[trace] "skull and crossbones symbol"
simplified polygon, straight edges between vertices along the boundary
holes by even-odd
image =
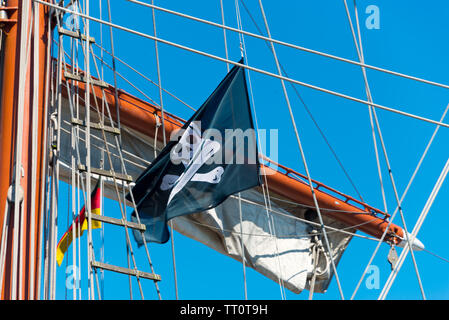
[[[160,189],[164,191],[171,189],[167,205],[168,205],[175,195],[184,188],[186,184],[190,181],[204,182],[214,184],[219,183],[224,170],[223,166],[218,166],[209,172],[205,173],[197,173],[198,170],[216,153],[220,150],[221,146],[219,142],[206,138],[201,138],[201,131],[198,125],[193,121],[183,133],[179,141],[172,149],[170,155],[172,161],[181,161],[186,170],[179,176],[171,174],[166,174],[162,179]]]

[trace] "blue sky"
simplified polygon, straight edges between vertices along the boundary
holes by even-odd
[[[446,1],[362,1],[357,1],[366,63],[446,84],[449,72],[447,26],[449,6]],[[296,87],[367,203],[382,210],[383,204],[380,190],[367,107],[361,104],[303,87]],[[273,38],[354,60],[357,56],[345,11],[343,1],[271,1],[263,2]],[[244,299],[241,264],[175,232],[175,246],[180,299]],[[162,82],[163,87],[194,107],[199,107],[226,74],[226,65],[221,62],[161,44],[159,48]],[[378,109],[378,115],[398,192],[402,194],[434,129],[434,125]],[[360,67],[276,45],[279,59],[291,78],[366,100]],[[449,90],[369,70],[367,74],[374,102],[435,120],[439,119],[449,101]],[[304,170],[279,80],[250,71],[259,128],[279,130],[279,162],[300,172]],[[288,92],[312,177],[349,195],[356,195],[295,93],[287,83]],[[158,37],[224,57],[223,30],[156,11]],[[412,229],[449,155],[447,149],[448,129],[441,128],[403,204],[408,229]],[[157,78],[153,41],[114,29],[115,54],[156,82]],[[449,219],[447,212],[448,184],[445,182],[418,236],[430,251],[449,258],[449,248],[446,244]],[[376,245],[374,241],[353,238],[338,267],[338,272],[346,299],[350,297]],[[449,299],[449,264],[425,252],[416,252],[416,259],[428,299]],[[153,32],[151,10],[125,1],[112,0],[112,22],[149,34]],[[164,245],[150,244],[150,251],[156,272],[163,277],[160,286],[163,299],[175,299],[170,242]],[[220,23],[220,1],[156,1],[156,5]],[[388,299],[420,299],[421,296],[413,267],[409,256],[390,292]],[[281,299],[279,285],[247,268],[248,298],[253,299]],[[248,63],[252,66],[277,73],[273,57],[262,40],[245,37]],[[106,262],[126,266],[125,235],[115,227],[107,226],[105,244]],[[380,288],[368,289],[363,282],[356,299],[376,299],[391,270],[386,257],[390,247],[383,244],[373,263],[379,268]],[[128,277],[105,272],[105,299],[129,299]],[[119,63],[116,69],[153,99],[159,101],[158,89]],[[163,98],[165,109],[187,120],[193,112],[166,94]],[[364,24],[369,15],[364,12],[368,5],[378,5],[380,16],[380,29],[367,29]],[[384,160],[381,156],[388,211],[393,213],[396,203]],[[236,34],[227,31],[229,58],[236,61],[240,58],[239,40]],[[234,1],[224,1],[226,25],[237,27]],[[257,0],[245,0],[259,27],[264,27]],[[316,294],[315,299],[340,299],[335,278],[326,294]],[[64,299],[65,262],[58,270],[58,298]],[[243,27],[249,32],[258,32],[240,2]],[[157,299],[152,282],[143,280],[145,299]],[[144,249],[136,249],[139,266],[148,271]],[[106,200],[106,214],[119,215],[117,203]],[[118,87],[143,98],[140,93],[119,79]],[[68,191],[66,185],[61,185],[61,212],[67,209],[67,202],[63,200]],[[287,291],[287,299],[307,299],[307,292],[297,295]],[[98,1],[91,1],[91,15],[99,17]],[[91,23],[91,33],[100,40],[98,23]],[[103,28],[105,48],[109,49],[109,28]],[[61,235],[67,223],[63,214],[58,228]],[[112,73],[105,71],[105,80],[112,83]],[[133,281],[134,298],[139,298],[136,282]],[[103,20],[107,8],[103,0]],[[347,1],[353,15],[352,1]],[[394,222],[402,225],[398,216]]]

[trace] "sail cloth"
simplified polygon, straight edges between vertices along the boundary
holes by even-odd
[[[246,266],[254,269],[275,282],[279,282],[294,293],[299,293],[306,288],[308,279],[313,269],[310,249],[312,245],[309,233],[309,225],[298,220],[292,215],[273,203],[272,210],[281,214],[276,214],[266,210],[264,196],[254,188],[241,193],[240,201],[236,195],[231,197],[215,208],[199,213],[173,219],[173,225],[176,230],[187,237],[194,239],[223,254],[242,262],[244,256]],[[242,214],[240,218],[240,205]]]
[[[73,232],[73,223],[64,234],[58,243],[57,248],[57,252],[56,259],[59,267],[63,260],[64,256],[74,237]],[[101,215],[101,196],[100,179],[97,183],[91,194],[91,210],[92,214]],[[83,235],[84,231],[88,229],[88,219],[86,219],[85,208],[84,205],[79,214],[75,219],[74,224],[76,224],[77,230],[80,230],[80,236]],[[96,229],[101,228],[101,222],[96,220],[92,220],[91,225],[92,229]],[[77,237],[79,233],[75,233],[75,237]],[[81,225],[81,230],[79,229]]]
[[[209,97],[175,136],[171,138],[167,145],[153,162],[138,178],[132,192],[138,210],[140,222],[146,224],[145,241],[164,243],[170,238],[167,223],[172,218],[214,208],[225,200],[229,196],[260,184],[258,158],[254,127],[250,107],[244,69],[235,65]],[[133,232],[138,244],[144,244],[140,232]],[[132,212],[131,218],[136,222],[136,213]],[[131,201],[131,195],[127,194],[127,199]]]
[[[246,265],[251,267],[263,275],[277,282],[283,278],[285,287],[294,292],[299,292],[304,289],[303,282],[299,277],[287,278],[288,273],[293,274],[309,268],[312,262],[312,255],[307,261],[305,252],[296,252],[294,256],[289,248],[303,248],[298,242],[298,237],[282,237],[295,229],[296,235],[302,235],[301,231],[306,225],[296,219],[277,220],[281,215],[270,213],[276,233],[275,237],[247,237],[246,233],[258,233],[266,229],[266,210],[264,206],[251,204],[245,201],[248,192],[253,194],[255,198],[263,199],[261,187],[254,187],[250,190],[242,192],[243,238],[246,261]],[[239,211],[234,207],[229,207],[228,202],[235,203],[235,197],[231,196],[224,202],[213,210],[207,210],[200,213],[181,216],[172,220],[174,229],[193,239],[197,240],[221,253],[241,261],[239,224],[223,223],[223,232],[217,229],[218,222],[209,227],[203,226],[211,221],[219,221],[214,217],[206,217],[210,213],[222,210],[224,216],[235,221],[239,218]],[[127,173],[136,180],[139,176],[155,158],[155,153],[159,153],[163,147],[162,143],[155,141],[152,133],[144,134],[122,124],[121,136],[124,162],[126,166]],[[63,97],[62,104],[60,167],[60,179],[69,184],[73,182],[71,178],[71,159],[73,151],[71,145],[71,124],[70,101]],[[102,152],[106,152],[101,132],[97,130],[91,130],[91,167],[100,168],[111,169],[109,162],[102,162]],[[328,236],[335,263],[338,264],[352,238],[350,234],[329,231]],[[306,209],[290,201],[277,201],[283,195],[270,192],[270,196],[272,209],[303,219]],[[315,281],[315,292],[325,292],[333,276],[330,260],[321,256],[319,260],[321,276]],[[123,185],[119,180],[117,187],[111,179],[103,176],[104,186],[104,196],[113,200],[118,201],[116,190],[118,186],[121,195]],[[120,157],[119,151],[115,147],[114,135],[107,135],[114,171],[122,172]],[[79,127],[80,137],[80,162],[86,158],[85,149],[85,131],[83,127]],[[323,216],[324,224],[337,229],[348,228],[344,224],[327,216]],[[119,211],[109,212],[112,217],[121,218]],[[92,121],[100,122],[93,112],[90,117]],[[84,114],[84,109],[81,103],[80,108],[80,119]],[[96,182],[97,176],[93,173],[92,184]],[[278,260],[285,269],[280,272]],[[257,230],[252,230],[247,226],[252,224]],[[230,228],[237,232],[225,233]],[[305,289],[308,290],[310,279],[306,283]],[[277,239],[278,250],[273,249]],[[265,243],[255,241],[265,239]],[[282,260],[274,259],[276,255]],[[284,227],[287,231],[278,230]],[[352,228],[346,231],[355,232]],[[246,212],[254,212],[251,216]],[[263,205],[265,201],[258,201]]]

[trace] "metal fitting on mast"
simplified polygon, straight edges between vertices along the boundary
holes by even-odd
[[[14,11],[18,10],[18,7],[6,7],[5,8],[4,3],[3,0],[0,4],[0,29],[7,32],[11,26],[17,23],[17,19],[10,19],[11,16]]]

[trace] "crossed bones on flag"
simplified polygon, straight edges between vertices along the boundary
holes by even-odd
[[[172,189],[168,199],[167,206],[176,194],[184,188],[186,184],[190,181],[204,182],[214,184],[219,183],[224,170],[221,165],[206,173],[197,173],[198,170],[216,153],[220,150],[221,146],[219,142],[208,139],[201,138],[201,131],[195,122],[192,122],[184,132],[179,141],[171,150],[170,155],[172,161],[181,161],[186,169],[180,176],[170,174],[166,174],[162,179],[160,189],[164,191]]]

